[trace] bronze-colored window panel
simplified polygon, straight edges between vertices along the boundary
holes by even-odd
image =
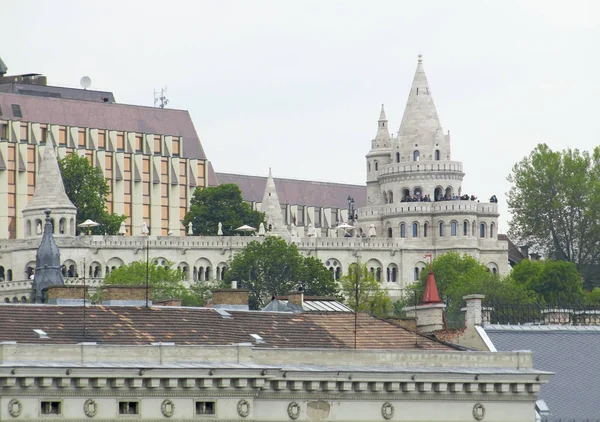
[[[162,220],[167,220],[168,222],[169,214],[169,210],[168,206],[162,206],[161,209],[161,216]]]
[[[168,176],[168,158],[162,158],[161,161],[161,175],[164,176]]]
[[[67,128],[63,126],[60,126],[59,129],[59,145],[61,146],[65,146],[67,142]]]
[[[21,122],[20,131],[20,140],[23,141],[27,142],[29,138],[28,133],[28,124],[25,122]]]
[[[0,139],[8,139],[8,123],[3,121],[0,121]]]
[[[172,155],[177,157],[180,156],[180,149],[181,151],[180,144],[180,138],[176,137],[173,137],[172,140]]]
[[[150,183],[146,183],[148,182],[142,184],[142,190],[143,196],[149,196],[150,194]]]
[[[143,207],[143,218],[147,220],[148,219],[150,218],[150,207],[148,204],[144,204]],[[149,224],[149,221],[147,221],[147,224]]]
[[[164,199],[164,197],[168,197],[168,185],[163,183],[162,185],[161,183],[161,195]]]
[[[120,151],[124,151],[125,143],[124,137],[124,133],[122,132],[118,132],[117,135],[117,150]]]
[[[14,186],[16,181],[15,174],[14,170],[12,170],[8,172],[8,182],[9,186]]]
[[[9,194],[8,195],[8,207],[14,209],[16,205],[16,195],[13,193]],[[14,215],[14,210],[13,213],[12,215]],[[9,210],[9,214],[10,216],[10,212]]]
[[[183,221],[187,212],[187,208],[183,207],[181,207],[180,210],[180,220]]]
[[[140,134],[135,136],[135,148],[137,153],[142,153],[143,151],[143,136]]]
[[[40,124],[40,138],[39,142],[42,144],[43,144],[47,141],[48,131],[47,124]]]
[[[107,202],[106,205],[107,211],[108,213],[112,213],[113,211],[113,206],[112,202]]]
[[[78,145],[79,147],[84,148],[86,147],[86,143],[87,137],[86,130],[80,128],[78,131]]]
[[[98,130],[98,149],[105,149],[106,147],[106,131],[102,129],[103,130]]]
[[[16,237],[16,217],[12,216],[14,217],[9,217],[8,222],[9,220],[8,227],[9,235],[9,239],[15,239]]]
[[[28,186],[30,186],[35,187],[36,173],[32,171],[28,172],[27,173],[27,182]]]
[[[160,155],[162,152],[162,139],[161,135],[155,135],[154,138],[154,154],[156,155]]]
[[[124,193],[126,196],[131,194],[131,184],[130,182],[126,182],[125,184],[124,182]]]
[[[14,169],[15,167],[16,153],[15,145],[13,144],[9,144],[8,147],[8,164],[7,162],[8,169]]]

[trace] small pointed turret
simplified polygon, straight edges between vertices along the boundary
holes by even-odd
[[[382,104],[381,109],[380,115],[378,121],[378,130],[375,139],[377,141],[389,141],[390,137],[388,126],[388,122],[384,108],[384,104]]]
[[[60,286],[64,285],[63,275],[61,270],[60,251],[53,238],[53,223],[50,217],[51,211],[45,210],[46,215],[43,236],[39,247],[36,254],[36,265],[31,296],[31,301],[37,303],[41,303],[45,301],[45,291],[52,286]]]
[[[430,268],[425,288],[422,304],[438,304],[443,303],[440,298],[439,295],[434,275],[432,268]]]
[[[269,168],[269,173],[265,189],[261,206],[261,211],[264,212],[267,222],[268,231],[273,235],[277,235],[289,240],[290,235],[285,224],[276,188],[272,174],[271,168]]]

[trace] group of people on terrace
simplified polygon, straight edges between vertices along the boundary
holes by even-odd
[[[446,201],[463,200],[478,201],[477,196],[473,195],[464,194],[459,196],[457,195],[451,195],[447,194],[445,195],[439,194],[435,200],[436,201]],[[432,202],[431,197],[427,194],[423,195],[407,195],[403,196],[400,202]],[[490,199],[490,203],[497,203],[498,201],[496,195],[492,195]]]

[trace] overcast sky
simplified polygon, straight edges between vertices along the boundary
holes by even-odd
[[[462,191],[486,199],[496,193],[502,209],[500,231],[506,231],[508,218],[504,197],[509,188],[506,178],[514,164],[542,141],[557,149],[568,147],[590,150],[600,142],[600,91],[600,2],[596,1],[362,1],[126,1],[64,1],[0,0],[0,54],[11,73],[46,73],[51,84],[77,87],[84,74],[92,78],[92,89],[112,90],[118,102],[152,106],[154,90],[166,86],[170,107],[189,110],[205,150],[216,171],[266,175],[270,166],[275,176],[363,184],[365,180],[365,155],[376,132],[380,103],[385,103],[391,131],[397,133],[420,52],[443,128],[451,132],[453,159],[463,161],[466,174]]]

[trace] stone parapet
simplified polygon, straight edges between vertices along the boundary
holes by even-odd
[[[102,295],[103,301],[144,301],[146,297],[146,290],[145,286],[132,286],[110,285],[104,285],[102,288]],[[152,289],[148,288],[148,298],[152,300]]]

